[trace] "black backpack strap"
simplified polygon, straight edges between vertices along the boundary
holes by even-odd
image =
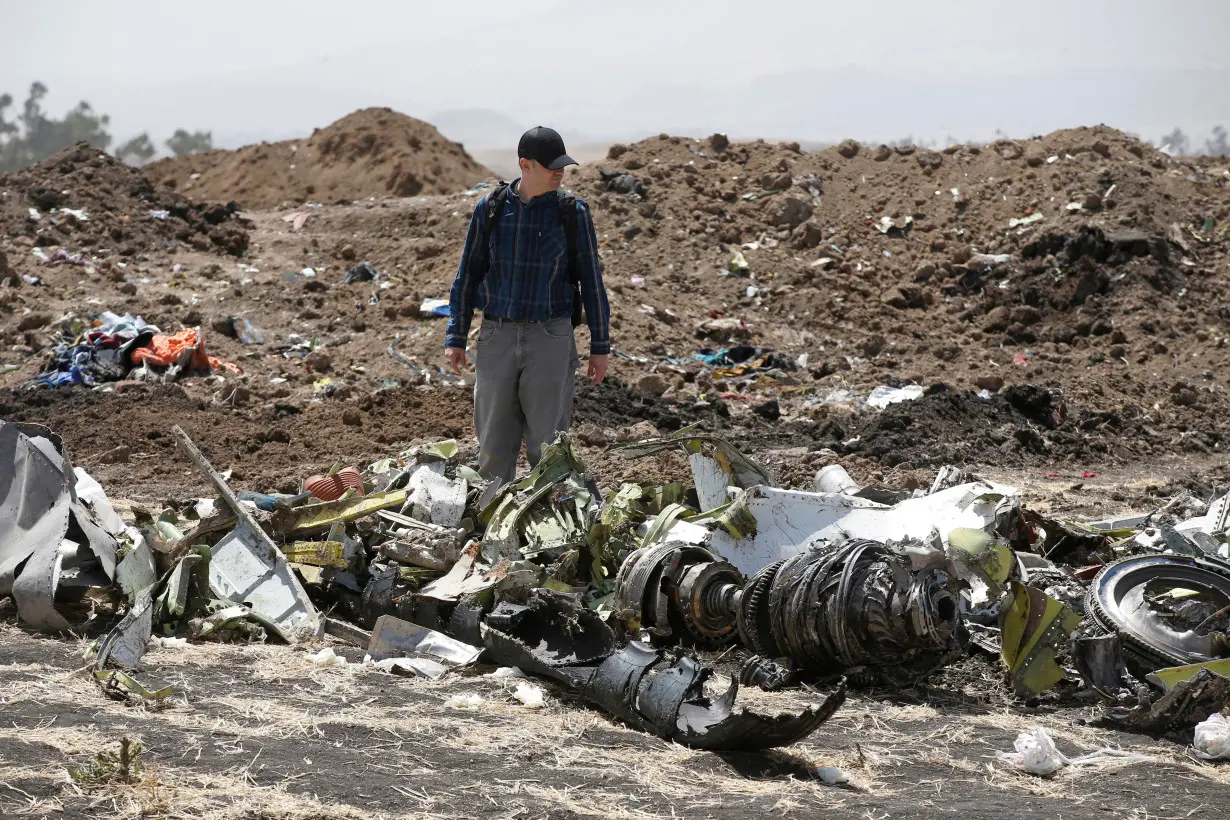
[[[578,224],[576,196],[561,189],[557,191],[559,204],[561,225],[565,233],[568,265],[569,280],[572,287],[574,300],[572,318],[574,328],[583,322],[583,302],[580,291],[580,281],[578,267]]]
[[[488,195],[485,201],[485,221],[484,226],[485,236],[488,242],[498,232],[499,218],[508,194],[509,184],[501,180],[493,191]]]
[[[558,193],[561,223],[566,239],[570,281],[575,284],[579,284],[579,275],[577,271],[577,252],[578,242],[577,238],[578,230],[576,197],[572,194],[559,189]]]

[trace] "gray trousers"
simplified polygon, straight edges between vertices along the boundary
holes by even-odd
[[[474,418],[479,447],[479,472],[486,477],[506,482],[515,478],[517,460],[524,440],[530,467],[538,464],[543,446],[551,443],[558,431],[567,431],[571,425],[575,372],[579,364],[571,319],[566,317],[540,322],[519,323],[484,317],[478,336],[474,404]]]

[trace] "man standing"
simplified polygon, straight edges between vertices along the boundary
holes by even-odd
[[[445,343],[448,364],[458,375],[467,361],[466,348],[474,308],[483,311],[483,320],[478,334],[474,417],[479,446],[479,472],[500,483],[513,480],[523,439],[531,467],[539,462],[542,447],[571,425],[574,373],[579,364],[573,332],[583,309],[591,336],[588,376],[594,386],[604,379],[610,350],[608,302],[601,275],[595,230],[587,203],[560,190],[565,166],[576,164],[566,153],[563,140],[555,130],[539,126],[524,133],[517,147],[521,177],[483,197],[474,209],[459,267],[450,295],[450,314]]]

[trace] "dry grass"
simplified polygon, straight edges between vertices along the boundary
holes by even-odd
[[[943,691],[925,705],[897,705],[881,699],[884,693],[855,694],[824,728],[796,746],[737,762],[672,744],[622,727],[596,711],[578,708],[548,683],[546,708],[529,710],[510,696],[516,682],[465,674],[438,681],[382,675],[353,664],[322,669],[309,660],[316,649],[208,644],[150,650],[142,674],[177,685],[169,706],[157,712],[107,702],[90,679],[76,670],[82,645],[48,641],[60,663],[19,660],[0,665],[0,708],[30,719],[9,719],[0,734],[0,816],[47,816],[70,810],[104,818],[377,818],[473,816],[478,805],[499,816],[539,817],[554,813],[621,818],[770,815],[899,816],[904,805],[916,816],[974,794],[1040,801],[1053,814],[1079,814],[1108,804],[1092,787],[1108,772],[1132,765],[1116,762],[1064,772],[1047,779],[1022,774],[995,759],[995,751],[1009,751],[1015,733],[1042,725],[1070,755],[1108,746],[1106,730],[1076,723],[1073,712],[1021,712],[1006,708],[973,715],[945,711]],[[148,766],[142,782],[83,791],[65,774],[125,734],[143,742]],[[1172,765],[1165,777],[1197,787],[1230,784],[1227,769],[1191,760],[1179,746],[1132,738],[1127,748]],[[377,795],[317,791],[316,775],[339,764],[366,771]],[[823,697],[802,690],[780,693],[741,690],[740,702],[771,712],[802,707]],[[826,786],[813,774],[817,766],[837,766],[851,778],[843,787]],[[448,696],[474,692],[486,700],[477,710],[446,707]],[[42,640],[0,622],[0,642]],[[1114,800],[1118,817],[1137,808]]]

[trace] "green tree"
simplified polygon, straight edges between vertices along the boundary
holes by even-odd
[[[118,147],[115,151],[115,156],[121,160],[137,166],[145,164],[156,154],[156,149],[147,132],[130,139]]]
[[[96,114],[88,103],[83,101],[68,111],[62,119],[55,119],[48,116],[41,104],[49,89],[40,82],[35,82],[31,86],[21,112],[14,123],[7,120],[6,111],[14,103],[10,94],[0,95],[0,173],[17,170],[46,158],[78,141],[83,141],[100,150],[106,150],[113,140],[107,129],[110,123],[109,116]]]
[[[206,152],[213,150],[212,141],[212,132],[203,131],[189,132],[184,129],[177,129],[170,139],[166,140],[165,145],[172,154],[177,157]]]

